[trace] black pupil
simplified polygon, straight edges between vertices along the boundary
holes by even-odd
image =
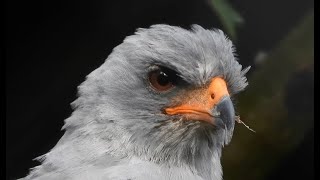
[[[169,76],[165,73],[165,72],[161,71],[160,70],[159,75],[157,78],[157,83],[158,81],[159,85],[164,86],[168,85],[170,82]]]

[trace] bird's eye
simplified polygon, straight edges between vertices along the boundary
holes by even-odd
[[[176,73],[173,71],[166,68],[159,68],[155,70],[154,70],[149,73],[149,81],[151,85],[153,88],[154,89],[161,92],[167,91],[174,87],[177,77]]]

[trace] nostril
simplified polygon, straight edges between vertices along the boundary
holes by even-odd
[[[215,98],[215,94],[213,92],[211,95],[212,100],[213,99]]]

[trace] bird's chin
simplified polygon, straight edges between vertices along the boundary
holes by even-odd
[[[170,120],[172,121],[170,122],[174,124],[174,126],[182,126],[179,128],[183,129],[187,129],[188,133],[193,134],[194,138],[201,137],[204,139],[211,140],[215,136],[219,134],[223,143],[224,144],[228,144],[231,140],[233,133],[234,128],[228,129],[227,129],[225,125],[220,118],[216,118],[212,119],[212,116],[210,120],[210,121],[199,118],[200,119],[186,119],[185,116],[181,117]]]
[[[182,116],[182,120],[187,121],[198,121],[202,123],[204,123],[208,125],[215,125],[215,118],[210,115],[206,113],[195,113],[193,114],[186,114]]]
[[[207,138],[207,135],[215,133],[216,131],[220,129],[220,128],[215,125],[211,122],[206,121],[201,119],[196,119],[192,120],[179,117],[180,118],[175,118],[170,120],[166,122],[169,123],[171,127],[176,127],[174,128],[177,134],[182,132],[190,137],[190,134],[194,134],[191,136],[195,137],[198,137],[199,135],[204,134],[205,138],[205,139],[210,138],[212,138],[208,136]]]
[[[225,127],[221,119],[219,118],[215,118],[209,115],[201,115],[201,116],[194,114],[189,114],[187,115],[181,116],[172,120],[172,122],[182,122],[180,123],[183,127],[185,125],[190,126],[194,126],[205,127],[209,129],[215,130],[223,128],[225,128]]]

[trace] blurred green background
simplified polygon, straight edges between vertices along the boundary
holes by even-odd
[[[313,1],[285,0],[280,1],[274,0],[265,1],[247,0],[172,0],[153,1],[149,0],[125,1],[67,1],[57,0],[39,1],[17,1],[6,1],[6,47],[5,51],[6,81],[6,180],[24,176],[29,168],[39,164],[32,159],[47,152],[53,147],[63,134],[60,130],[63,125],[63,120],[69,116],[72,111],[69,105],[76,97],[77,86],[83,81],[86,75],[101,65],[114,47],[122,42],[125,37],[131,34],[139,27],[148,27],[153,24],[163,23],[189,28],[191,24],[198,24],[206,28],[218,28],[223,30],[235,44],[239,61],[244,66],[253,66],[248,74],[249,87],[236,97],[236,110],[242,121],[257,132],[251,132],[241,124],[237,124],[232,142],[224,148],[222,160],[225,180],[245,179],[249,180],[298,179],[313,179],[314,175],[314,125],[314,14]]]
[[[232,143],[225,151],[223,155],[224,179],[314,179],[313,162],[314,109],[314,15],[313,8],[311,8],[296,20],[296,24],[290,28],[288,32],[281,37],[267,52],[258,52],[253,62],[256,68],[248,77],[250,85],[245,92],[238,96],[239,100],[238,112],[242,121],[248,124],[254,129],[256,133],[251,132],[243,126],[238,124]],[[232,3],[226,0],[210,0],[210,4],[213,10],[219,17],[226,32],[230,35],[231,39],[237,42],[237,33],[239,28],[246,28],[245,19],[232,7]],[[284,8],[283,13],[287,13]],[[244,44],[239,44],[239,46],[244,46]]]

